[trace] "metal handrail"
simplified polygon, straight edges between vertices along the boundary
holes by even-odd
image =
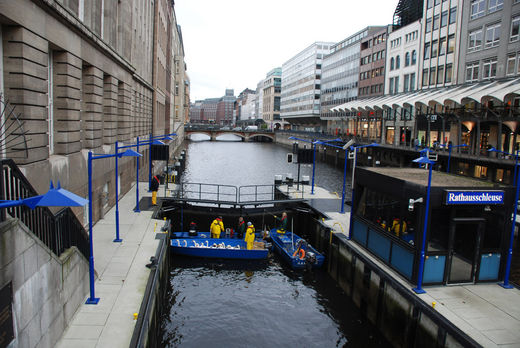
[[[234,203],[237,201],[237,190],[236,186],[216,184],[194,183],[183,183],[181,186],[180,198],[194,198],[188,196],[191,194],[195,194],[195,196],[198,196],[197,200],[207,200],[207,196],[216,196],[215,202]],[[233,192],[232,193],[222,192],[221,193],[222,189],[226,189]],[[187,189],[187,187],[191,186],[196,185],[195,189]],[[213,192],[208,190],[212,187],[216,188]],[[225,198],[230,196],[232,198]]]
[[[275,200],[275,185],[246,185],[238,187],[238,203],[248,202],[252,202],[271,201]],[[269,188],[269,192],[258,192],[258,188]],[[246,193],[242,192],[254,188],[254,193]],[[250,196],[254,196],[254,199],[241,199],[244,197],[248,197]],[[264,199],[258,199],[265,196],[269,196]]]

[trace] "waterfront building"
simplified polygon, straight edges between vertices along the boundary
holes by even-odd
[[[320,131],[325,128],[321,123],[320,118],[320,104],[321,82],[322,62],[324,57],[331,52],[331,48],[335,44],[330,42],[315,42],[287,61],[282,66],[282,88],[280,106],[281,118],[291,124],[292,129],[299,130],[309,130]]]
[[[256,93],[255,108],[255,113],[259,119],[264,119],[263,110],[264,96],[263,98],[264,93],[263,88],[265,80],[264,78],[257,83]]]
[[[224,97],[221,97],[217,104],[216,117],[216,123],[220,125],[229,125],[233,123],[233,114],[234,104],[236,100],[233,89],[226,89]]]
[[[202,105],[203,119],[203,123],[216,123],[217,108],[220,98],[208,98],[203,100]]]
[[[248,88],[245,88],[238,96],[235,105],[236,117],[236,121],[240,121],[253,119],[255,115],[255,91]]]
[[[267,73],[266,77],[263,81],[262,91],[263,107],[262,111],[263,115],[263,119],[268,125],[268,129],[281,129],[283,124],[280,115],[280,106],[282,79],[282,68],[278,67]]]
[[[189,114],[189,122],[192,123],[203,123],[204,117],[204,113],[202,107],[203,102],[202,100],[198,100],[196,101],[190,105]]]

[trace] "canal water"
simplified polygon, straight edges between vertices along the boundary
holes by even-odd
[[[315,270],[311,272],[291,271],[276,255],[262,262],[212,261],[178,257],[172,257],[169,283],[161,326],[162,345],[168,347],[386,347],[388,343],[377,330],[359,311],[354,304],[324,270]],[[293,173],[296,178],[296,165],[285,163],[288,148],[270,143],[247,143],[227,141],[192,142],[188,145],[186,170],[182,181],[232,185],[273,184],[275,174]],[[342,170],[320,163],[316,172],[316,184],[333,191],[341,192],[343,175]],[[312,168],[301,168],[306,175],[311,175]]]

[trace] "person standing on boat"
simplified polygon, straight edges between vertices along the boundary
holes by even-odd
[[[288,221],[286,212],[283,212],[281,218],[276,216],[275,217],[276,220],[278,224],[278,230],[283,232],[286,231],[287,227],[287,221]]]
[[[255,237],[255,229],[252,223],[250,222],[247,223],[247,228],[245,237],[244,241],[245,240],[247,246],[247,250],[249,250],[253,249],[253,244]]]
[[[159,187],[160,182],[157,176],[155,175],[152,179],[150,187],[150,189],[152,192],[152,205],[157,205],[157,194]]]
[[[242,216],[240,218],[239,216],[237,231],[237,238],[241,239],[245,237],[244,236],[246,231],[246,224]]]
[[[219,239],[220,237],[220,233],[225,230],[224,227],[222,220],[222,216],[219,216],[213,221],[210,227],[210,230],[211,238],[215,238]]]

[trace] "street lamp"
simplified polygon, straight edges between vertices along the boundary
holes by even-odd
[[[148,144],[152,144],[156,145],[153,143],[154,139],[163,140],[172,140],[172,138],[168,136],[175,136],[176,134],[177,133],[164,134],[166,135],[153,136],[150,132]],[[149,180],[148,191],[151,191],[152,169],[152,152],[151,147],[150,145],[149,152]],[[165,144],[161,142],[160,144],[164,145]]]
[[[119,233],[119,222],[117,205],[118,207],[117,166],[117,159],[120,157],[140,157],[141,155],[133,150],[129,149],[121,153],[102,155],[94,155],[90,150],[88,154],[88,183],[89,205],[89,244],[90,248],[89,267],[90,289],[90,297],[87,299],[86,304],[97,304],[100,299],[95,297],[94,280],[94,267],[93,244],[93,239],[92,196],[92,161],[95,159],[109,158],[116,157],[116,233],[116,238],[113,242],[120,242]],[[117,142],[116,147],[117,149]]]
[[[422,239],[418,277],[417,286],[411,290],[418,294],[421,294],[426,292],[422,287],[423,276],[425,257],[425,245],[427,232],[429,209],[430,197],[431,185],[432,169],[435,162],[430,160],[427,156],[423,156],[412,161],[416,163],[429,165],[428,166],[429,171],[428,178],[427,195],[426,199],[425,214],[424,218]]]

